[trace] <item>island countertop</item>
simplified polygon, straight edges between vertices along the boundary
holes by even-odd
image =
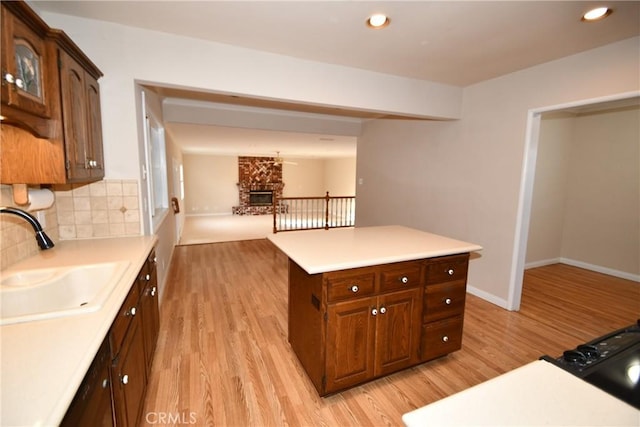
[[[480,245],[457,240],[404,226],[391,225],[380,226],[280,232],[267,238],[308,273],[313,274],[383,264],[406,261],[477,251],[482,249]]]

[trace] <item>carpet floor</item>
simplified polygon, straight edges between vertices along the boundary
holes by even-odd
[[[185,222],[180,240],[179,245],[189,245],[246,240],[263,239],[273,232],[273,217],[270,215],[208,215],[206,216],[186,216]]]

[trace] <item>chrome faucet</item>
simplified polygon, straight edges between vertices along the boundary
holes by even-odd
[[[35,232],[35,237],[38,244],[41,250],[50,249],[54,247],[54,243],[46,234],[43,230],[42,226],[35,217],[25,211],[17,208],[9,207],[0,207],[0,213],[6,213],[16,215],[26,220],[33,228]]]

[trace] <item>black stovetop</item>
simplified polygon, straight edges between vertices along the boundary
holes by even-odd
[[[541,358],[579,377],[591,384],[639,409],[640,409],[640,319],[636,324],[618,330],[564,352],[562,356],[555,358],[546,355]]]

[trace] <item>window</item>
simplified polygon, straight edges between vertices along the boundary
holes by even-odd
[[[152,230],[156,230],[162,219],[166,214],[168,210],[168,190],[167,177],[166,154],[164,131],[162,124],[149,112],[145,104],[145,142],[146,164],[144,167],[143,176],[146,176],[148,193],[148,209]]]

